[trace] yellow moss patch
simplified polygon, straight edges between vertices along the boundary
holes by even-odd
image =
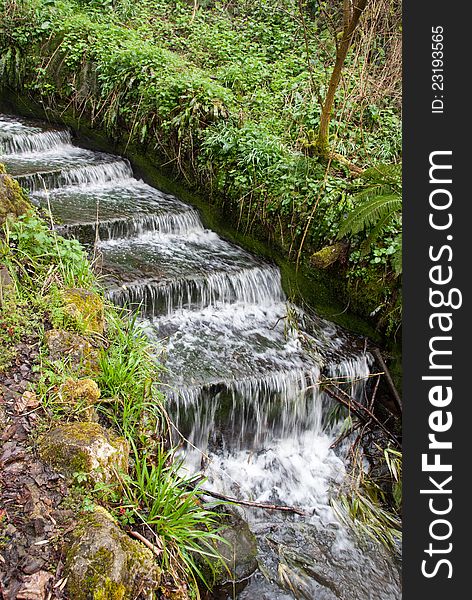
[[[340,242],[335,244],[325,247],[315,253],[310,257],[310,261],[313,266],[321,269],[325,269],[332,265],[336,262],[345,259],[347,247],[344,243]]]
[[[88,473],[92,480],[110,482],[114,481],[118,473],[127,471],[128,467],[129,444],[125,439],[104,428],[97,423],[83,422],[75,422],[58,426],[42,436],[39,440],[39,452],[42,459],[50,464],[65,475],[72,476],[76,473]]]
[[[4,165],[0,164],[0,224],[4,223],[7,217],[17,217],[23,214],[32,208],[23,191],[18,182],[5,173]]]
[[[99,295],[93,292],[83,289],[78,288],[68,290],[64,293],[65,311],[68,316],[78,328],[86,332],[90,332],[102,334],[104,330],[104,311],[103,302]]]
[[[65,569],[68,579],[67,585],[68,597],[75,600],[133,600],[139,597],[150,597],[159,586],[161,574],[152,552],[141,543],[128,537],[117,525],[112,516],[101,507],[96,507],[94,511],[83,517],[73,535],[73,542],[67,554]]]
[[[97,415],[95,410],[95,406],[98,402],[100,397],[100,391],[96,382],[91,379],[71,379],[69,378],[61,385],[57,394],[57,401],[63,411],[67,414],[74,416],[78,416],[83,420],[92,421],[97,420]]]
[[[45,343],[49,351],[49,355],[52,360],[70,360],[70,367],[82,375],[85,375],[97,373],[99,369],[99,355],[98,351],[87,338],[81,335],[67,331],[58,329],[49,330],[45,335]]]

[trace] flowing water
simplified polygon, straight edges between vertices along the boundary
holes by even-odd
[[[339,522],[329,504],[329,497],[343,482],[346,475],[342,452],[330,449],[339,432],[329,421],[330,403],[318,386],[321,375],[352,381],[351,392],[361,400],[371,361],[361,342],[322,318],[306,314],[286,300],[278,268],[205,229],[196,210],[173,196],[160,191],[135,178],[128,160],[75,146],[69,132],[14,117],[0,116],[0,160],[31,194],[34,202],[51,210],[60,232],[96,244],[102,257],[107,293],[114,303],[136,309],[154,347],[165,357],[168,408],[176,427],[187,440],[184,451],[187,468],[196,471],[204,467],[208,486],[219,492],[241,499],[302,507],[311,517],[285,516],[275,512],[248,510],[244,513],[257,537],[259,570],[237,594],[241,600],[313,599],[392,600],[400,597],[398,573],[391,558],[375,544],[360,547],[349,530]]]

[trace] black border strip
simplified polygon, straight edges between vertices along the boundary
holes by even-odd
[[[472,202],[470,151],[471,112],[467,88],[470,74],[468,44],[472,36],[470,3],[432,1],[424,3],[406,0],[403,12],[404,39],[404,302],[403,352],[404,370],[404,495],[403,597],[407,600],[427,599],[453,600],[469,596],[469,552],[467,545],[472,533],[468,489],[472,474],[469,457],[472,438],[471,382],[468,377],[472,370],[467,342],[471,332],[468,287],[472,226],[470,206]]]

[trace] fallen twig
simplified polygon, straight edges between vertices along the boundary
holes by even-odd
[[[398,392],[388,369],[378,348],[375,347],[371,348],[372,352],[378,363],[380,367],[384,372],[385,378],[392,395],[395,405],[401,415],[402,413],[402,401]]]
[[[359,418],[364,422],[368,420],[367,416],[378,425],[395,444],[399,448],[402,446],[394,434],[389,431],[385,426],[375,415],[371,410],[358,402],[344,391],[333,384],[329,384],[324,389],[328,395],[345,406]],[[330,387],[334,388],[339,394],[332,390]],[[345,399],[341,396],[344,396],[348,399]]]
[[[145,545],[154,553],[158,556],[162,553],[162,549],[159,548],[153,544],[142,535],[138,532],[131,529],[128,533],[140,541]]]
[[[204,494],[215,498],[221,500],[229,502],[240,505],[269,510],[276,510],[286,512],[290,512],[298,514],[304,516],[311,516],[307,512],[295,507],[283,505],[277,505],[254,502],[249,501],[245,500],[240,500],[233,498],[214,492],[204,489],[200,488],[200,491]]]

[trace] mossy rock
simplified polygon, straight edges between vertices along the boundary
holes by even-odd
[[[101,507],[96,507],[94,512],[88,514],[80,520],[74,533],[71,545],[67,553],[66,562],[67,589],[68,597],[75,600],[129,600],[143,596],[147,597],[158,587],[160,580],[160,571],[156,564],[153,553],[141,543],[130,538],[119,528],[109,513]]]
[[[56,329],[52,329],[45,333],[45,342],[49,351],[49,355],[52,360],[68,360],[72,369],[83,375],[97,373],[99,369],[99,356],[98,351],[85,336],[64,330]]]
[[[315,267],[321,269],[326,269],[337,262],[346,262],[347,254],[348,245],[342,242],[340,242],[327,246],[310,256],[310,263]]]
[[[100,390],[97,384],[94,380],[88,378],[82,379],[71,379],[69,378],[60,386],[57,395],[57,400],[61,409],[67,414],[74,416],[79,416],[81,420],[92,421],[97,421],[97,414],[95,407],[99,401],[100,397]]]
[[[215,571],[214,576],[214,586],[223,586],[228,583],[239,582],[248,579],[255,571],[258,567],[257,556],[258,549],[256,537],[251,531],[246,521],[235,511],[225,513],[222,517],[223,528],[217,533],[224,541],[218,541],[216,544],[216,549],[222,560],[218,561],[215,560],[214,567]],[[211,574],[206,572],[207,579],[211,582]],[[203,566],[204,571],[208,571],[207,567]]]
[[[0,307],[1,307],[5,299],[12,296],[14,293],[14,285],[13,280],[7,267],[0,264]]]
[[[104,308],[102,299],[99,295],[91,291],[79,288],[71,289],[64,292],[65,312],[76,327],[85,332],[103,334],[104,328]]]
[[[8,175],[6,173],[4,165],[0,163],[0,225],[5,222],[7,218],[15,218],[27,212],[32,207],[18,182]]]
[[[114,482],[117,473],[126,472],[128,468],[129,444],[125,439],[117,436],[97,423],[83,422],[74,422],[61,425],[44,434],[39,441],[39,451],[41,458],[60,472],[68,476],[72,476],[76,473],[87,473],[93,481]]]

